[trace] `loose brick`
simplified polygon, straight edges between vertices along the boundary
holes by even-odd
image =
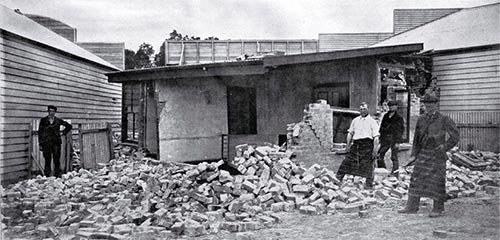
[[[385,190],[381,189],[383,190],[378,190],[374,191],[374,195],[379,198],[383,200],[387,200],[390,196],[387,190]]]
[[[279,203],[275,203],[271,204],[271,210],[274,212],[279,212],[284,211],[284,202],[277,202]]]
[[[302,179],[302,183],[304,184],[308,184],[312,182],[314,178],[314,175],[310,174],[306,174]]]
[[[341,190],[337,190],[336,192],[338,195],[338,199],[342,201],[348,201],[346,200],[350,197],[342,191]]]
[[[240,231],[240,223],[236,222],[222,222],[221,226],[223,230],[224,229],[227,230],[231,232],[236,232]]]
[[[315,207],[311,206],[301,206],[299,209],[300,213],[310,215],[317,215],[318,213]]]
[[[306,185],[295,185],[294,187],[293,185],[292,191],[296,193],[309,193],[310,191],[310,187]]]

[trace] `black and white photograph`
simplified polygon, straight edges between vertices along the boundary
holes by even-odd
[[[127,0],[0,0],[0,239],[27,240],[143,240],[166,239],[221,240],[370,240],[431,239],[500,240],[500,0]]]

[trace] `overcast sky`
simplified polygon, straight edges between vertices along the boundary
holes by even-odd
[[[78,41],[125,42],[126,48],[136,50],[142,42],[151,43],[157,51],[161,43],[168,37],[170,32],[174,29],[183,34],[194,35],[202,38],[214,36],[224,39],[317,39],[319,33],[348,32],[392,32],[392,17],[393,9],[400,8],[461,8],[477,6],[499,2],[499,0],[336,0],[188,0],[24,0],[0,0],[0,4],[12,9],[18,8],[24,13],[43,15],[59,20],[78,29]]]

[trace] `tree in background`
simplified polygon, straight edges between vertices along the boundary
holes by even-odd
[[[135,57],[136,69],[150,68],[153,66],[152,62],[152,58],[155,52],[151,44],[147,43],[144,43],[139,46],[139,48],[135,54]]]
[[[136,68],[135,57],[135,52],[129,49],[125,49],[125,70],[130,69],[134,69]]]
[[[125,69],[137,69],[150,68],[154,66],[154,62],[152,62],[152,57],[156,57],[156,55],[154,56],[154,52],[155,52],[152,45],[148,43],[144,43],[139,46],[139,49],[135,52],[129,49],[125,49]]]
[[[165,45],[162,43],[160,47],[160,51],[156,54],[155,53],[154,60],[154,65],[158,67],[163,66],[165,66]]]

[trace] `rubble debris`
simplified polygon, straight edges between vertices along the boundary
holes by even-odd
[[[451,161],[455,164],[459,166],[463,166],[468,168],[472,170],[481,170],[479,171],[485,170],[496,171],[500,170],[500,155],[492,152],[473,151],[469,152],[457,151],[451,154]]]
[[[3,208],[3,226],[11,234],[30,232],[39,236],[52,237],[69,234],[84,238],[137,238],[151,236],[185,235],[190,237],[226,231],[235,232],[246,232],[272,226],[282,220],[275,213],[286,211],[295,211],[310,215],[346,213],[355,213],[362,218],[370,217],[368,209],[395,201],[406,200],[410,178],[411,166],[396,178],[383,169],[375,169],[375,185],[372,191],[364,189],[363,178],[347,175],[342,184],[337,180],[333,171],[317,164],[307,168],[291,159],[294,153],[274,145],[254,146],[244,144],[236,147],[236,157],[230,161],[242,174],[236,175],[218,168],[224,164],[223,160],[210,163],[205,162],[194,165],[159,161],[144,156],[138,151],[123,151],[113,160],[96,171],[82,169],[64,174],[59,178],[39,176],[10,186],[2,192]],[[482,172],[458,166],[447,161],[447,191],[450,197],[474,197],[479,190],[498,195],[499,180],[490,177]]]

